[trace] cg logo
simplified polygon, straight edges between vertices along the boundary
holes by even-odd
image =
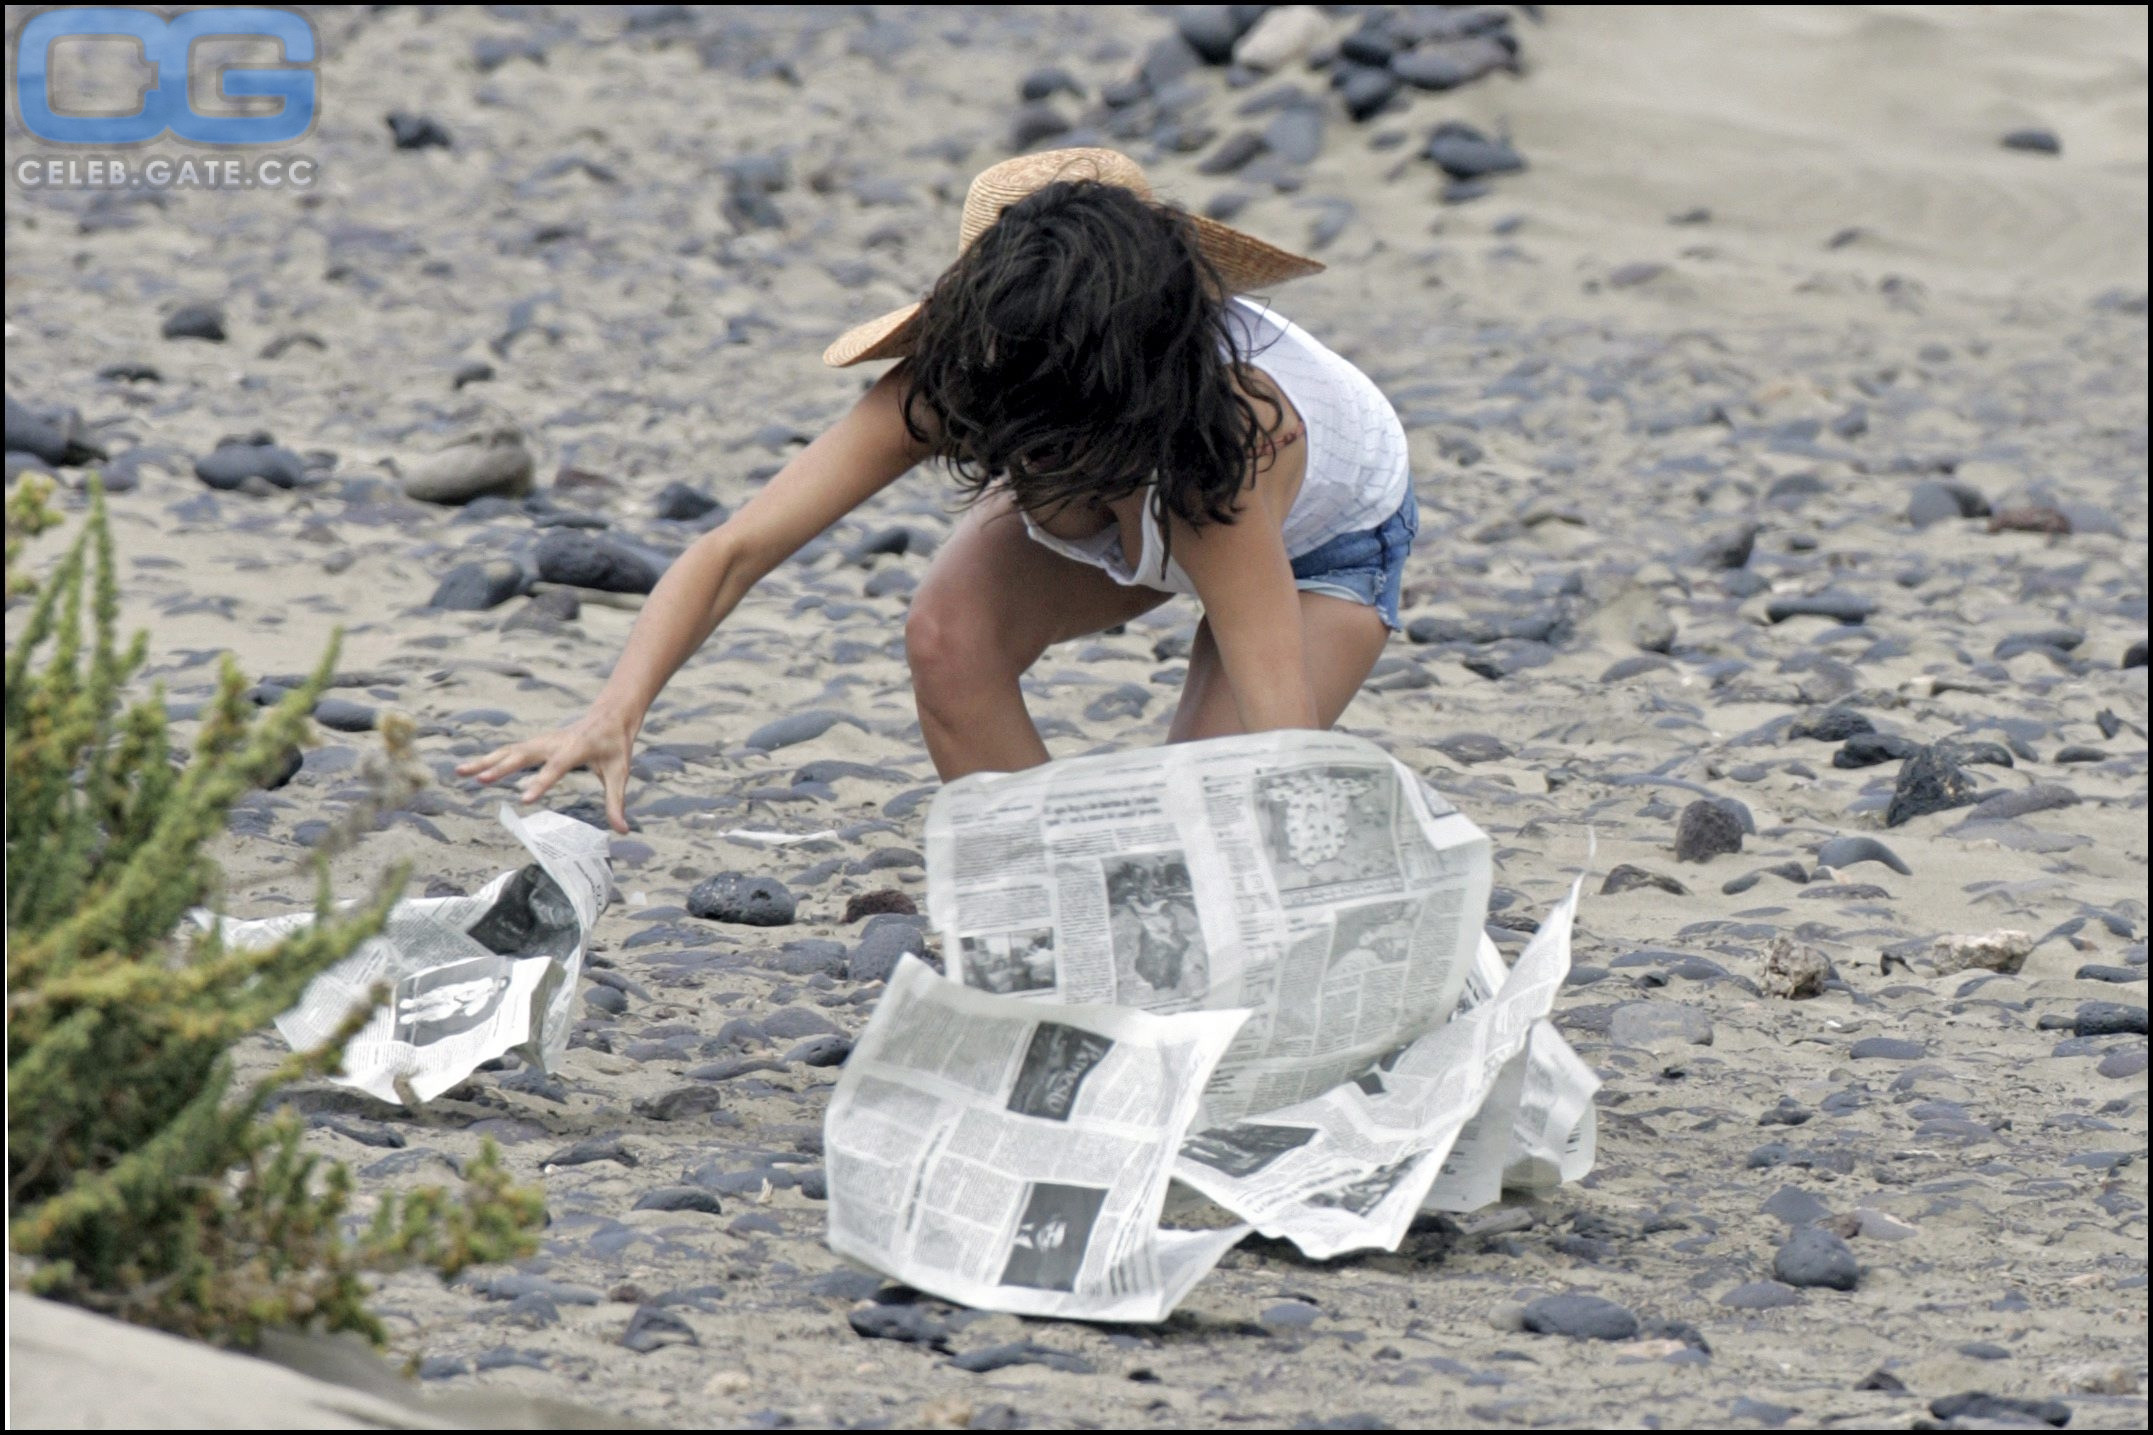
[[[25,130],[43,140],[68,144],[124,145],[156,140],[168,131],[182,141],[221,145],[268,144],[300,139],[312,129],[317,101],[316,44],[310,23],[294,12],[254,7],[213,8],[184,12],[170,19],[141,9],[75,7],[44,12],[25,23],[17,44],[16,106]],[[52,109],[48,64],[53,43],[65,39],[107,37],[136,39],[153,74],[135,112],[121,115],[65,115]],[[233,36],[278,40],[288,65],[227,66],[216,76],[220,98],[281,98],[280,112],[262,115],[204,115],[193,108],[188,91],[190,51],[197,40]]]

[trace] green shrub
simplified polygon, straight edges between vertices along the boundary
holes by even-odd
[[[352,1178],[342,1165],[303,1150],[303,1123],[290,1111],[265,1121],[264,1106],[282,1085],[335,1072],[343,1045],[371,1013],[358,1009],[324,1048],[290,1056],[264,1078],[235,1090],[230,1046],[294,1003],[309,980],[379,931],[403,880],[397,871],[355,908],[331,907],[326,845],[317,855],[316,923],[263,951],[230,950],[211,932],[176,937],[190,908],[217,902],[219,872],[207,852],[234,800],[273,775],[307,733],[311,708],[334,670],[335,642],[305,687],[257,717],[229,656],[184,766],[170,755],[161,692],[127,706],[123,690],[145,655],[146,635],[116,649],[117,589],[102,490],[94,481],[87,528],[41,588],[16,571],[24,540],[58,521],[44,503],[50,488],[28,476],[7,499],[7,593],[34,593],[6,655],[5,719],[8,1188],[11,1243],[35,1292],[187,1335],[244,1345],[272,1325],[383,1333],[366,1308],[367,1274],[420,1263],[450,1277],[468,1265],[527,1255],[543,1213],[537,1191],[513,1188],[491,1143],[466,1167],[458,1196],[431,1188],[380,1201],[360,1235],[346,1230]],[[413,770],[409,722],[388,722],[382,735],[398,772]],[[90,650],[84,654],[84,587],[91,592]]]

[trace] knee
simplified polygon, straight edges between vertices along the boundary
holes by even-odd
[[[996,669],[994,635],[985,616],[949,601],[927,589],[916,594],[904,628],[905,652],[917,695],[929,702],[947,701]]]

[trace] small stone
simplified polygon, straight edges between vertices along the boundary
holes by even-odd
[[[2037,784],[2030,788],[1995,793],[1979,801],[1968,816],[1968,821],[2002,821],[2075,805],[2081,800],[2071,788],[2050,784]]]
[[[2145,1046],[2131,1049],[2109,1052],[2096,1067],[2097,1074],[2108,1079],[2124,1080],[2142,1077],[2148,1071],[2148,1052]]]
[[[1849,708],[1837,707],[1799,717],[1788,727],[1789,739],[1809,739],[1830,742],[1842,742],[1856,735],[1876,732],[1874,726],[1866,715]]]
[[[450,133],[436,121],[429,117],[398,111],[385,116],[385,122],[391,131],[394,147],[400,150],[416,150],[430,147],[453,148]]]
[[[2148,1035],[2148,1008],[2112,1002],[2095,1001],[2080,1004],[2073,1025],[2074,1036],[2087,1037],[2131,1034]]]
[[[1237,20],[1234,7],[1223,5],[1189,5],[1180,7],[1176,20],[1176,30],[1206,64],[1223,66],[1233,59],[1234,46],[1247,27]]]
[[[924,918],[885,914],[872,917],[846,959],[846,977],[854,982],[886,981],[905,955],[924,956],[927,925]]]
[[[530,490],[534,463],[518,429],[504,427],[468,434],[412,464],[401,480],[404,494],[413,500],[459,506],[486,494],[521,496]]]
[[[1330,23],[1317,7],[1305,5],[1272,6],[1236,40],[1232,52],[1232,60],[1237,66],[1262,73],[1273,73],[1307,53],[1330,37]]]
[[[163,337],[168,339],[187,338],[223,343],[227,337],[224,325],[224,314],[220,305],[205,302],[185,304],[173,311],[164,321],[161,332]]]
[[[744,739],[747,747],[763,751],[776,750],[820,737],[838,722],[849,721],[844,714],[829,710],[814,710],[781,717],[759,727]]]
[[[786,1064],[796,1064],[820,1068],[842,1065],[849,1056],[853,1047],[852,1039],[840,1035],[825,1034],[811,1037],[788,1050],[781,1059]]]
[[[1894,1242],[1909,1239],[1919,1234],[1919,1229],[1881,1211],[1865,1207],[1855,1211],[1857,1236],[1864,1239]]]
[[[2016,532],[2068,536],[2072,531],[2072,525],[2068,517],[2056,509],[2043,507],[2021,506],[1992,513],[1987,527],[1989,533]]]
[[[2148,639],[2142,638],[2132,643],[2121,658],[2119,665],[2123,669],[2148,667]]]
[[[1859,1279],[1859,1267],[1854,1254],[1843,1238],[1821,1227],[1811,1226],[1795,1230],[1778,1250],[1774,1262],[1774,1277],[1788,1286],[1796,1288],[1828,1288],[1846,1291],[1855,1289]]]
[[[1753,555],[1755,541],[1761,530],[1760,525],[1751,522],[1708,539],[1697,552],[1697,559],[1712,567],[1727,570],[1744,570]]]
[[[664,572],[664,564],[653,555],[616,540],[578,529],[557,528],[548,530],[536,549],[535,560],[539,577],[544,581],[599,591],[629,594],[649,594]]]
[[[1781,1188],[1763,1203],[1762,1212],[1783,1222],[1791,1229],[1799,1229],[1826,1221],[1831,1214],[1828,1206],[1814,1194],[1796,1186],[1789,1185]]]
[[[2051,1399],[2038,1400],[1994,1395],[1984,1392],[1968,1392],[1940,1397],[1930,1402],[1930,1413],[1938,1419],[1948,1421],[1984,1421],[2007,1427],[2025,1425],[2028,1421],[2060,1428],[2070,1424],[2072,1412],[2064,1402]]]
[[[1906,1061],[1918,1060],[1926,1054],[1926,1048],[1921,1042],[1887,1037],[1870,1037],[1856,1040],[1849,1049],[1849,1058],[1855,1060],[1883,1060]]]
[[[540,1170],[610,1161],[632,1168],[640,1164],[633,1154],[627,1151],[619,1135],[600,1135],[586,1138],[559,1149],[540,1161]]]
[[[1437,750],[1461,765],[1470,765],[1503,759],[1512,755],[1512,749],[1497,737],[1483,733],[1465,733],[1439,739],[1434,745]]]
[[[636,1201],[634,1209],[666,1212],[686,1211],[717,1215],[723,1214],[719,1197],[710,1191],[692,1186],[672,1186],[659,1188],[645,1193]]]
[[[1731,1419],[1754,1421],[1768,1427],[1782,1426],[1801,1411],[1797,1408],[1759,1400],[1746,1396],[1741,1396],[1730,1402],[1729,1415]]]
[[[528,576],[520,564],[511,559],[497,558],[483,561],[460,564],[444,576],[427,605],[431,608],[455,611],[484,611],[500,605],[521,594],[527,585]]]
[[[1947,935],[1936,938],[1933,951],[1934,960],[1940,974],[1949,974],[1971,969],[1982,969],[2013,975],[2020,970],[2036,944],[2031,933],[2013,929],[1997,929],[1981,935]]]
[[[1775,599],[1767,605],[1766,616],[1769,622],[1777,624],[1799,616],[1827,617],[1846,625],[1862,624],[1878,607],[1875,600],[1866,596],[1837,590],[1826,590],[1815,594]]]
[[[1818,849],[1817,858],[1819,865],[1839,870],[1865,862],[1877,862],[1902,875],[1912,875],[1911,868],[1889,848],[1875,839],[1863,836],[1831,838]]]
[[[265,433],[246,439],[228,439],[194,465],[196,476],[209,487],[222,491],[240,491],[251,478],[286,490],[299,486],[305,481],[305,465],[298,455],[271,442]]]
[[[1340,98],[1351,118],[1357,122],[1365,121],[1382,111],[1404,86],[1401,78],[1390,69],[1362,65],[1349,67],[1338,86]]]
[[[1022,105],[1012,120],[1008,140],[1008,147],[1013,150],[1026,150],[1043,140],[1067,133],[1072,127],[1070,120],[1049,101],[1038,101]]]
[[[1803,1304],[1803,1298],[1796,1289],[1778,1280],[1745,1283],[1732,1289],[1719,1298],[1719,1303],[1730,1308],[1750,1311],[1775,1309]]]
[[[714,513],[722,513],[722,507],[715,498],[687,484],[676,481],[668,484],[656,495],[655,516],[663,520],[687,522],[696,521]]]
[[[1763,986],[1767,995],[1793,1000],[1805,1000],[1821,995],[1832,970],[1829,960],[1813,948],[1797,943],[1791,937],[1781,936],[1774,939],[1768,951]]]
[[[1918,816],[1971,805],[1978,799],[1974,781],[1963,769],[1955,752],[1941,744],[1929,744],[1904,761],[1885,817],[1886,825],[1896,827]]]
[[[1229,136],[1197,165],[1197,172],[1204,175],[1217,176],[1235,172],[1265,152],[1268,146],[1262,134],[1256,131],[1241,131]]]
[[[794,921],[796,909],[795,899],[784,883],[769,877],[758,877],[736,872],[725,872],[704,880],[691,890],[686,903],[690,915],[709,920],[763,927],[788,925]]]
[[[347,732],[364,732],[373,730],[378,723],[379,711],[375,707],[340,698],[323,698],[315,705],[312,714],[315,721],[333,730]]]
[[[848,1323],[857,1334],[869,1338],[890,1340],[937,1348],[946,1347],[950,1332],[947,1324],[922,1307],[912,1304],[872,1304],[859,1307],[848,1314]]]
[[[1704,862],[1721,853],[1739,853],[1742,849],[1743,830],[1739,819],[1723,805],[1715,801],[1700,799],[1689,803],[1680,814],[1675,837],[1675,850],[1678,860],[1688,862]]]
[[[671,1345],[699,1346],[700,1342],[693,1330],[682,1318],[662,1309],[646,1305],[638,1307],[617,1343],[637,1353],[646,1353]]]
[[[1422,152],[1424,157],[1433,161],[1453,179],[1468,180],[1501,173],[1520,171],[1526,167],[1524,158],[1507,142],[1489,137],[1473,127],[1460,121],[1448,120],[1436,126]]]
[[[1628,1340],[1638,1333],[1639,1323],[1635,1315],[1625,1307],[1597,1296],[1565,1293],[1541,1297],[1527,1304],[1523,1314],[1524,1329],[1534,1333],[1566,1336],[1573,1339]]]
[[[1599,895],[1614,895],[1633,890],[1649,887],[1680,896],[1690,895],[1688,889],[1671,877],[1649,871],[1630,864],[1620,864],[1608,873]]]
[[[895,889],[880,889],[875,891],[855,895],[849,899],[841,919],[842,923],[848,925],[865,917],[882,914],[915,915],[918,909],[912,898],[903,892]]]
[[[2008,132],[2001,139],[2001,147],[2010,150],[2051,155],[2059,155],[2061,151],[2060,139],[2053,131],[2039,128],[2027,128]]]
[[[1855,734],[1846,739],[1840,750],[1834,754],[1833,765],[1838,768],[1850,770],[1879,765],[1889,761],[1902,761],[1921,750],[1921,744],[1899,735],[1870,732]]]
[[[1047,65],[1028,72],[1020,81],[1019,94],[1021,100],[1027,102],[1046,100],[1063,93],[1080,100],[1084,94],[1083,87],[1070,71],[1059,65]]]
[[[637,1099],[630,1108],[637,1116],[656,1121],[679,1121],[705,1115],[720,1108],[722,1101],[717,1088],[707,1085],[695,1085],[672,1089],[652,1097]]]

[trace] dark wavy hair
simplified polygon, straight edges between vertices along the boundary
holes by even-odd
[[[1182,211],[1150,202],[1119,186],[1078,179],[1051,183],[1011,205],[938,281],[922,308],[904,407],[905,426],[917,442],[932,443],[972,502],[1001,482],[1028,513],[1047,514],[1072,503],[1105,503],[1153,484],[1152,506],[1165,540],[1169,514],[1192,526],[1233,521],[1236,495],[1247,485],[1261,439],[1283,419],[1282,407],[1252,382],[1248,366],[1227,326],[1227,291]],[[1272,411],[1268,426],[1236,381]]]

